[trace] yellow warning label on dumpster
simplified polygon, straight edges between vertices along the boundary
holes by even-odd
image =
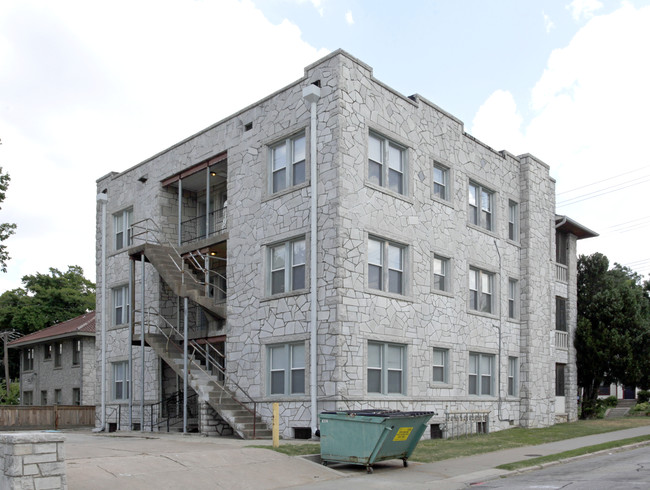
[[[413,427],[401,427],[397,432],[394,438],[393,437],[393,441],[406,441],[408,438],[410,434],[413,429]]]

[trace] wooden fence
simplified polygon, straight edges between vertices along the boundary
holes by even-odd
[[[95,425],[95,406],[79,406],[56,405],[52,406],[0,406],[0,430],[15,430],[58,429],[76,427],[91,427]]]

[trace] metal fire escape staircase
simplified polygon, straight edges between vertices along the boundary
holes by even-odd
[[[188,384],[198,394],[199,400],[207,403],[228,423],[235,433],[244,439],[259,438],[271,438],[271,432],[257,412],[257,404],[224,369],[223,364],[224,355],[209,343],[200,343],[195,340],[188,340]],[[222,319],[226,318],[226,304],[219,304],[209,297],[206,283],[198,281],[187,265],[205,274],[195,253],[189,254],[184,259],[171,243],[161,244],[156,237],[162,235],[155,223],[148,219],[133,224],[133,239],[144,242],[129,249],[131,256],[142,254],[151,263],[174,294],[180,297],[186,297],[202,307],[205,313],[213,317]],[[184,377],[184,364],[183,333],[154,308],[145,308],[146,320],[143,329],[146,343],[170,366],[177,375]]]

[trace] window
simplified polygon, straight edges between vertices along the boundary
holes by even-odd
[[[306,153],[305,148],[305,135],[303,131],[302,133],[286,139],[272,146],[270,150],[271,181],[270,185],[272,193],[277,193],[289,187],[301,184],[305,181],[305,173],[306,169],[305,158]]]
[[[475,183],[471,182],[469,184],[469,221],[473,224],[489,230],[493,230],[493,221],[494,195],[493,191],[486,189]]]
[[[72,403],[77,406],[81,405],[80,390],[79,388],[73,388],[72,391]]]
[[[21,405],[28,406],[34,405],[33,404],[33,392],[31,391],[24,391],[22,396]]]
[[[304,343],[295,343],[269,346],[268,350],[269,356],[268,362],[269,368],[269,391],[271,395],[292,395],[305,393],[305,348]]]
[[[515,357],[509,357],[508,360],[508,392],[507,392],[509,396],[517,396],[518,392],[518,370],[519,372],[518,359]]]
[[[129,365],[127,361],[113,362],[113,398],[116,400],[128,400],[130,391],[129,382]]]
[[[433,283],[434,289],[441,291],[450,291],[450,276],[449,278],[450,269],[449,265],[450,263],[450,259],[435,254],[433,262],[434,274],[434,279]]]
[[[131,226],[133,217],[133,210],[130,208],[113,215],[114,219],[115,247],[116,250],[130,246],[132,242]]]
[[[433,383],[448,383],[448,349],[433,348]]]
[[[48,394],[47,390],[42,390],[41,393],[41,406],[47,406],[48,404]]]
[[[449,189],[449,169],[441,164],[435,163],[434,166],[433,176],[434,190],[434,197],[444,200],[450,200]]]
[[[56,368],[60,368],[62,364],[62,343],[59,342],[54,344],[54,367]]]
[[[474,395],[492,395],[494,392],[493,382],[494,378],[495,356],[490,354],[470,353],[469,356],[469,394]]]
[[[113,289],[113,325],[119,325],[129,323],[130,299],[129,285],[124,286],[118,287]]]
[[[369,138],[369,147],[368,154],[369,158],[368,177],[369,181],[379,186],[385,187],[394,192],[401,194],[405,194],[405,158],[406,150],[401,146],[393,142],[374,133],[370,133]]]
[[[556,383],[556,388],[555,395],[565,397],[565,370],[566,364],[556,364],[556,375],[555,379]]]
[[[43,360],[51,360],[52,356],[52,345],[50,344],[46,344],[44,345],[43,346]]]
[[[382,343],[374,342],[368,342],[368,360],[367,387],[368,393],[395,394],[405,394],[405,372],[406,346],[397,344]]]
[[[556,296],[556,330],[567,332],[567,311],[566,313],[567,300],[564,298]]]
[[[494,274],[478,269],[470,268],[469,279],[470,305],[470,309],[486,313],[493,313],[493,300]]]
[[[511,200],[509,202],[509,215],[508,224],[509,228],[508,235],[509,239],[513,241],[519,241],[519,204]]]
[[[508,317],[511,319],[517,319],[519,315],[519,311],[518,298],[519,297],[518,290],[518,280],[510,278],[508,288]]]
[[[556,262],[564,265],[568,265],[567,257],[568,239],[567,234],[557,231],[556,232]]]
[[[34,348],[26,348],[23,352],[23,371],[32,371],[34,368]]]
[[[62,390],[60,389],[55,389],[54,394],[54,403],[57,405],[61,405],[62,403]]]
[[[72,341],[73,350],[72,355],[73,353],[72,360],[72,365],[78,365],[80,364],[81,356],[81,341],[76,339]]]
[[[405,247],[388,241],[375,238],[369,238],[368,243],[368,287],[374,289],[385,291],[397,294],[404,294],[404,265]]]
[[[298,290],[305,289],[305,272],[306,256],[305,239],[301,238],[268,247],[269,253],[269,275],[269,286],[270,294],[278,294]]]

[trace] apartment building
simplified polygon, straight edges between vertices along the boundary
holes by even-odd
[[[541,427],[577,418],[575,353],[572,341],[576,323],[576,241],[596,234],[567,217],[555,215],[555,183],[546,164],[528,153],[517,156],[493,149],[465,132],[462,122],[419,95],[404,96],[374,78],[370,67],[340,49],[307,67],[302,79],[121,173],[112,172],[97,180],[98,381],[97,406],[104,424],[116,413],[160,431],[159,415],[169,411],[167,400],[196,400],[194,428],[208,434],[238,433],[241,437],[266,437],[274,402],[279,404],[281,434],[285,437],[308,437],[317,427],[317,413],[323,410],[387,409],[436,411],[431,423],[448,431],[450,414],[484,413],[483,429],[497,430],[513,426]]]

